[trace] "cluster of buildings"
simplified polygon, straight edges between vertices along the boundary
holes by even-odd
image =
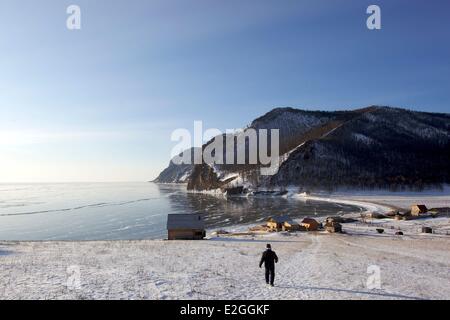
[[[267,231],[271,232],[288,231],[317,231],[320,229],[333,233],[338,232],[342,232],[342,228],[341,223],[344,219],[340,217],[327,217],[324,223],[320,223],[316,220],[308,217],[304,218],[301,222],[297,222],[293,221],[290,217],[284,216],[278,216],[276,217],[271,217],[267,220],[266,225],[258,226],[250,229],[253,231]]]
[[[168,240],[199,240],[204,238],[206,234],[205,227],[204,218],[202,214],[169,214],[167,222]],[[311,218],[304,218],[301,222],[297,222],[286,216],[274,216],[268,218],[265,224],[263,225],[250,228],[250,231],[281,232],[279,231],[317,231],[324,226],[316,220]],[[341,232],[340,225],[339,225],[332,221],[327,222],[324,228],[328,231],[333,232]]]
[[[333,233],[342,232],[342,228],[341,223],[346,222],[344,218],[338,216],[332,217],[328,217],[322,224],[312,218],[306,217],[300,223],[293,220],[288,216],[273,216],[268,218],[266,224],[250,228],[250,231],[256,232],[305,231],[316,231],[320,229]],[[196,240],[203,239],[206,235],[204,219],[203,214],[169,214],[167,222],[168,240]],[[395,219],[401,219],[406,220],[421,217],[429,214],[426,206],[419,204],[412,206],[410,211],[403,213],[397,212],[393,213]],[[378,214],[380,218],[386,216]]]
[[[203,239],[206,234],[203,214],[169,214],[167,222],[168,240],[196,240]],[[299,224],[287,216],[274,216],[269,218],[268,219],[265,225],[252,228],[252,231],[266,231],[270,232],[289,231],[315,231],[322,227],[320,223],[314,219],[310,218],[304,218]]]
[[[300,223],[293,221],[290,217],[286,216],[276,216],[274,217],[269,217],[265,225],[261,226],[255,228],[255,230],[260,230],[276,232],[283,231],[315,231],[319,229],[321,225],[315,219],[309,218],[304,218]]]

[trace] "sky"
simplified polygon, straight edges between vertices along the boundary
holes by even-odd
[[[256,118],[276,107],[288,106],[305,109],[335,110],[359,108],[370,105],[386,105],[431,112],[450,112],[450,2],[446,0],[423,1],[401,0],[378,1],[352,0],[341,1],[331,0],[134,0],[130,1],[84,0],[0,0],[0,183],[25,182],[114,181],[146,181],[154,178],[169,163],[171,150],[178,143],[171,140],[171,133],[178,128],[193,130],[195,120],[203,121],[203,128],[231,129],[244,127]],[[376,3],[381,9],[381,30],[368,30],[366,7]],[[81,8],[81,30],[68,30],[66,8],[74,3]]]

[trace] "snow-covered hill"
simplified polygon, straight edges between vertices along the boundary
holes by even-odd
[[[297,186],[306,190],[333,189],[340,187],[361,188],[380,188],[396,190],[409,189],[419,190],[429,186],[435,187],[445,183],[450,183],[450,114],[443,114],[419,112],[396,108],[372,106],[362,109],[330,112],[301,110],[290,108],[277,108],[253,121],[249,127],[257,130],[264,129],[280,129],[280,167],[276,174],[267,178],[259,174],[260,165],[215,165],[213,169],[208,164],[176,166],[172,164],[158,176],[157,182],[188,182],[188,189],[202,190],[215,189],[225,185],[220,176],[237,176],[244,185],[256,188],[265,188]]]
[[[188,180],[192,172],[193,166],[192,164],[176,164],[171,160],[167,168],[163,170],[153,182],[160,183],[187,183]],[[180,154],[181,158],[185,153],[191,153],[191,163],[194,163],[193,158],[194,160],[194,148],[185,151]]]

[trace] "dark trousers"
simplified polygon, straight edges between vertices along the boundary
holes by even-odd
[[[266,266],[265,269],[265,275],[266,283],[274,284],[275,274],[275,266]]]

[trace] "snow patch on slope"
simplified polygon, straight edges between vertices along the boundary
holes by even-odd
[[[364,144],[369,145],[375,143],[374,139],[371,138],[363,134],[357,133],[353,133],[353,138],[357,141]]]

